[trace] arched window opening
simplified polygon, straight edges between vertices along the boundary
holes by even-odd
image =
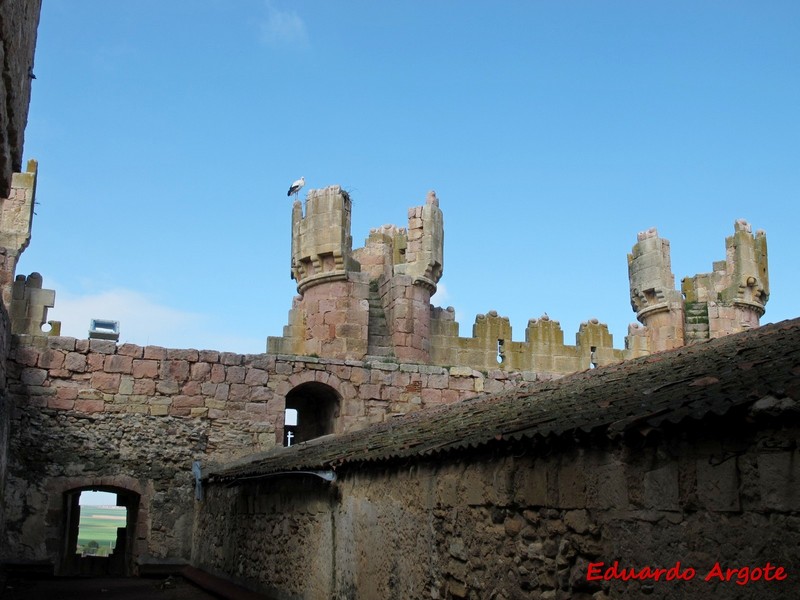
[[[133,552],[140,497],[138,493],[110,486],[75,488],[64,493],[63,541],[59,574],[64,575],[97,576],[128,576],[134,574],[135,569]]]
[[[76,552],[83,557],[87,556],[106,557],[113,555],[119,542],[120,529],[124,530],[127,523],[127,507],[117,505],[117,495],[109,492],[81,491],[79,499],[80,513]]]
[[[339,414],[340,399],[335,389],[325,384],[314,382],[309,382],[296,387],[287,394],[283,446],[289,446],[335,432],[336,420]]]

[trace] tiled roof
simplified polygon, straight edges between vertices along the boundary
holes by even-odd
[[[212,480],[257,477],[285,471],[331,469],[343,465],[425,456],[526,438],[558,436],[580,432],[601,432],[612,437],[629,431],[660,427],[665,422],[678,423],[689,418],[698,420],[712,413],[722,415],[732,407],[756,403],[800,406],[800,318],[690,346],[576,374],[558,380],[521,385],[511,392],[482,396],[466,401],[410,414],[351,433],[327,436],[288,448],[278,448],[204,471],[203,477]]]

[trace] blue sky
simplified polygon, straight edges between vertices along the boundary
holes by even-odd
[[[708,271],[725,256],[724,240],[739,217],[768,233],[771,297],[763,323],[800,316],[797,229],[800,182],[800,3],[718,1],[345,2],[237,0],[139,0],[129,3],[94,0],[48,0],[42,9],[25,154],[41,162],[33,237],[17,273],[39,271],[58,294],[50,318],[62,320],[64,334],[85,338],[90,317],[120,319],[123,342],[256,353],[264,351],[266,336],[281,334],[296,289],[289,277],[291,201],[285,196],[290,182],[304,174],[308,189],[341,184],[354,197],[353,240],[360,247],[372,226],[407,223],[407,208],[423,203],[428,189],[436,190],[445,216],[445,268],[437,304],[455,306],[462,336],[470,335],[476,314],[494,310],[511,318],[515,341],[524,339],[526,320],[546,313],[560,322],[570,344],[581,322],[594,317],[609,325],[618,349],[635,314],[630,309],[626,259],[638,232],[655,226],[671,243],[675,279]]]

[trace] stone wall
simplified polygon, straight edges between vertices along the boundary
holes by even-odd
[[[0,228],[0,236],[7,233],[5,210],[12,187],[12,175],[22,171],[23,160],[24,132],[28,116],[34,55],[41,4],[41,0],[7,0],[0,3],[0,63],[2,70],[0,81],[0,200],[0,208],[3,212]],[[7,311],[10,298],[10,287],[18,253],[17,248],[8,249],[4,239],[0,244],[0,285],[3,289],[3,302],[0,308],[0,533],[4,528],[6,509],[4,496],[8,458],[8,439],[10,431],[10,403],[6,388],[6,357],[9,345],[11,326]]]
[[[4,305],[0,302],[0,532],[4,531],[6,509],[5,494],[9,439],[11,406],[7,391],[7,381],[6,362],[9,351],[10,333],[10,321]]]
[[[800,456],[794,442],[800,432],[796,425],[784,428],[774,424],[760,429],[745,420],[736,422],[707,421],[640,446],[598,441],[582,448],[565,441],[546,445],[521,444],[507,452],[466,452],[461,456],[338,468],[338,480],[333,485],[311,476],[295,475],[207,485],[205,501],[198,505],[193,563],[281,599],[379,599],[430,598],[510,599],[523,598],[601,600],[609,598],[685,598],[732,597],[750,599],[794,597],[800,560],[795,550],[800,542]],[[619,568],[680,568],[692,580],[589,581],[589,567],[602,573],[616,562]],[[723,568],[764,568],[767,562],[788,572],[788,580],[740,582],[706,578],[717,562]]]
[[[141,511],[135,551],[140,563],[188,560],[191,528],[187,520],[193,501],[192,461],[198,460],[204,465],[267,450],[282,443],[286,394],[305,384],[329,386],[340,401],[332,430],[344,433],[407,412],[462,400],[484,391],[501,391],[535,378],[534,374],[509,374],[499,370],[485,374],[464,367],[442,368],[423,365],[319,359],[311,357],[244,355],[211,351],[183,350],[63,337],[15,336],[8,361],[10,401],[13,406],[7,489],[7,532],[0,551],[0,559],[59,564],[62,494],[78,488],[100,486],[127,489],[141,495]]]
[[[42,0],[6,0],[0,4],[0,61],[3,71],[0,80],[0,197],[6,197],[9,191],[12,173],[22,171],[23,157],[24,133],[28,115],[37,31]]]

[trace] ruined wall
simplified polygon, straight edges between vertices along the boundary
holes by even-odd
[[[142,513],[135,551],[140,562],[187,560],[191,529],[186,520],[193,503],[192,461],[225,461],[282,444],[286,394],[308,382],[331,387],[340,400],[333,431],[344,432],[389,419],[394,415],[462,400],[484,391],[501,391],[535,378],[534,374],[509,374],[499,370],[486,374],[462,367],[445,368],[421,365],[225,353],[213,351],[183,350],[63,337],[16,336],[7,364],[12,411],[7,492],[7,533],[0,547],[0,560],[30,561],[59,564],[62,493],[81,487],[97,485],[121,487],[142,494]]]
[[[31,90],[31,77],[34,64],[34,55],[41,4],[41,0],[6,0],[0,4],[0,57],[3,71],[0,80],[0,197],[6,197],[10,186],[12,173],[21,171],[23,162],[24,132],[27,121]]]
[[[7,0],[0,3],[0,65],[2,69],[0,80],[0,212],[0,287],[3,293],[3,304],[0,308],[0,533],[4,529],[6,506],[4,496],[8,458],[8,439],[10,428],[10,404],[6,388],[6,360],[11,326],[7,311],[10,300],[10,288],[19,248],[14,244],[9,247],[5,238],[8,231],[6,221],[6,208],[10,198],[15,203],[20,195],[12,190],[12,177],[18,183],[28,175],[17,173],[22,171],[24,139],[24,132],[27,121],[30,97],[33,62],[41,4],[41,0]],[[28,217],[27,228],[29,232],[30,221]]]
[[[10,426],[11,405],[7,390],[7,367],[6,362],[9,351],[10,341],[10,321],[4,305],[0,302],[0,532],[4,531],[5,523],[6,503],[4,499],[5,494]]]
[[[665,599],[723,597],[750,599],[794,597],[800,560],[795,550],[800,542],[800,456],[794,442],[800,431],[795,425],[760,429],[742,422],[735,425],[704,423],[642,447],[611,443],[578,448],[568,443],[547,448],[521,445],[508,452],[468,453],[460,457],[337,469],[339,479],[333,484],[297,475],[230,484],[210,484],[198,511],[193,563],[282,599],[528,598],[590,600],[651,597]],[[690,581],[587,581],[589,563],[602,563],[601,572],[617,561],[620,568],[693,568],[696,574]],[[781,566],[790,575],[786,581],[754,581],[746,585],[706,577],[718,561],[723,568]]]

